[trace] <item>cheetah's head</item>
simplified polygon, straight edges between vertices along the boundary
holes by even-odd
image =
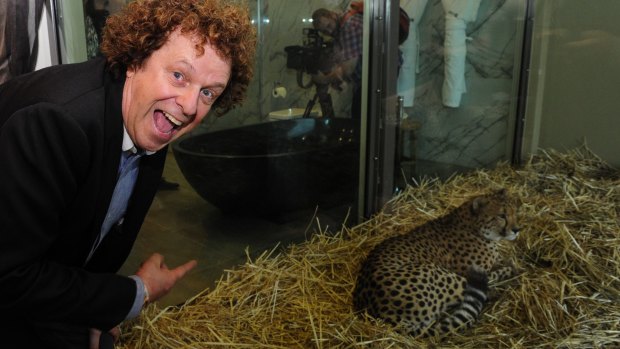
[[[480,232],[485,239],[493,241],[504,240],[515,240],[519,233],[519,229],[517,225],[517,211],[519,204],[517,200],[509,195],[504,188],[489,195],[485,195],[474,198],[471,203],[471,208],[474,215],[477,219],[480,227]]]

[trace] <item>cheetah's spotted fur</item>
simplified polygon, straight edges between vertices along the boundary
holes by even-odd
[[[354,292],[354,305],[357,311],[367,310],[368,314],[396,326],[401,331],[415,336],[420,335],[431,336],[444,334],[471,324],[479,316],[487,296],[487,276],[497,264],[499,257],[497,242],[501,240],[514,240],[518,234],[516,223],[517,201],[508,195],[504,189],[490,194],[474,197],[446,215],[416,228],[409,233],[387,239],[379,244],[371,251],[362,265]],[[507,278],[506,267],[492,273],[491,277]]]

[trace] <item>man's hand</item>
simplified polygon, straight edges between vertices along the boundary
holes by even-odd
[[[109,331],[103,335],[100,330],[92,328],[90,330],[90,338],[89,349],[102,349],[113,348],[115,343],[117,342],[120,336],[120,329],[118,326],[113,328]],[[107,337],[102,340],[102,335]]]
[[[154,301],[162,297],[167,294],[179,279],[196,266],[197,262],[192,260],[174,269],[169,269],[164,262],[164,257],[157,253],[155,253],[145,261],[142,264],[136,274],[138,276],[142,279],[148,291],[149,301]]]
[[[332,81],[334,78],[329,73],[325,74],[319,71],[311,76],[312,80],[315,84],[322,85],[329,85]]]
[[[312,81],[317,85],[325,85],[325,86],[329,85],[333,88],[339,91],[343,90],[342,86],[343,80],[338,76],[336,71],[332,71],[326,74],[319,72],[312,75]]]

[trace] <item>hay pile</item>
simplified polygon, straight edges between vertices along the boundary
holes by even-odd
[[[620,172],[607,166],[584,147],[568,153],[549,152],[534,158],[520,170],[507,165],[454,177],[445,182],[425,181],[394,198],[383,212],[361,225],[333,234],[319,232],[306,243],[292,246],[282,253],[273,250],[228,273],[213,290],[206,290],[181,307],[158,308],[156,304],[145,310],[142,317],[125,325],[120,348],[349,348],[357,347],[394,348],[620,348]],[[505,254],[521,273],[511,280],[491,287],[493,299],[485,308],[479,322],[471,329],[440,340],[417,340],[394,333],[390,327],[372,319],[353,315],[351,308],[351,294],[359,265],[367,252],[377,243],[389,236],[406,232],[425,221],[442,215],[471,196],[498,187],[504,187],[521,198],[523,205],[520,211],[522,234],[515,242],[504,244]]]

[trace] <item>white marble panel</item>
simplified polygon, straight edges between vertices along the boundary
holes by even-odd
[[[421,122],[422,126],[417,135],[417,158],[468,167],[481,167],[492,166],[499,160],[505,159],[509,154],[506,144],[508,125],[514,82],[515,42],[517,22],[520,15],[518,0],[482,0],[475,22],[468,23],[466,31],[468,37],[465,76],[467,91],[462,97],[462,102],[458,108],[450,108],[442,105],[441,92],[444,76],[443,64],[444,12],[440,0],[428,1],[424,15],[418,25],[420,45],[419,70],[416,85],[415,106],[409,110],[409,114]]]

